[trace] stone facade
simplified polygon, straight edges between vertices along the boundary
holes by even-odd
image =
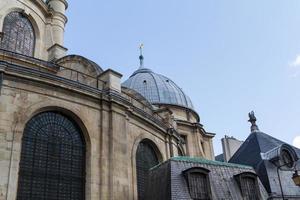
[[[17,196],[22,140],[24,129],[28,121],[38,114],[47,111],[58,111],[71,118],[77,123],[83,133],[86,144],[86,168],[85,199],[137,199],[137,190],[136,153],[139,143],[145,139],[151,141],[156,148],[157,158],[162,162],[180,153],[184,155],[203,157],[209,159],[214,159],[212,143],[213,134],[207,133],[199,122],[198,114],[179,107],[168,106],[154,107],[144,98],[133,90],[121,87],[121,74],[112,70],[103,71],[97,64],[83,57],[74,55],[63,57],[66,50],[63,46],[63,33],[66,20],[64,14],[67,4],[64,0],[50,0],[46,3],[40,0],[1,0],[0,5],[0,33],[5,16],[12,11],[24,12],[31,22],[35,30],[36,40],[34,58],[0,49],[0,200],[15,200]],[[47,62],[53,59],[57,62]]]
[[[3,36],[3,31],[2,33],[4,19],[10,12],[17,11],[22,13],[26,15],[31,22],[35,32],[36,41],[35,42],[34,57],[45,60],[50,60],[57,59],[65,55],[67,49],[63,47],[64,35],[64,29],[67,22],[67,18],[65,15],[65,11],[67,8],[67,2],[64,0],[52,0],[48,1],[48,5],[41,0],[2,0],[0,3],[0,37]]]

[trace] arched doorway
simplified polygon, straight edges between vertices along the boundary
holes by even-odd
[[[73,120],[58,112],[43,112],[33,117],[26,125],[22,141],[22,147],[20,165],[17,200],[38,200],[81,200],[85,199],[85,142],[80,128]]]
[[[157,153],[157,148],[154,143],[148,140],[144,140],[139,143],[136,154],[136,162],[137,180],[138,198],[139,200],[143,200],[145,197],[145,193],[147,185],[148,179],[149,169],[159,164],[159,159]]]

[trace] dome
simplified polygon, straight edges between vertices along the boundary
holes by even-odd
[[[164,104],[180,106],[191,109],[193,109],[192,103],[189,97],[184,93],[182,89],[175,84],[172,80],[162,75],[155,73],[151,70],[147,68],[141,67],[131,75],[128,80],[125,81],[122,85],[128,88],[132,89],[136,91],[146,98],[150,103],[155,104]]]

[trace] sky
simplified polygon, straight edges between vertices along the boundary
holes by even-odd
[[[69,19],[66,30],[65,39],[65,45],[69,50],[68,54],[77,54],[82,55],[96,62],[104,69],[111,68],[123,74],[122,82],[126,80],[139,66],[139,44],[144,43],[145,67],[150,68],[155,72],[167,76],[180,86],[191,99],[206,131],[216,133],[214,140],[214,146],[215,154],[222,153],[222,148],[220,140],[225,135],[233,136],[238,139],[245,140],[250,133],[250,125],[248,121],[248,112],[254,110],[260,130],[290,144],[300,133],[300,0],[294,0],[162,0],[111,0],[107,1],[91,0],[83,1],[69,1],[69,7],[67,13]],[[300,142],[299,136],[296,141]]]

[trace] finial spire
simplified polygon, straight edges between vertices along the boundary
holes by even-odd
[[[251,133],[257,131],[259,131],[259,129],[256,123],[257,119],[256,119],[254,111],[252,111],[247,115],[249,116],[249,120],[248,120],[251,124]]]
[[[139,57],[140,63],[140,68],[143,68],[144,67],[144,63],[143,50],[144,45],[142,44],[141,43],[139,47],[140,51],[140,55]]]

